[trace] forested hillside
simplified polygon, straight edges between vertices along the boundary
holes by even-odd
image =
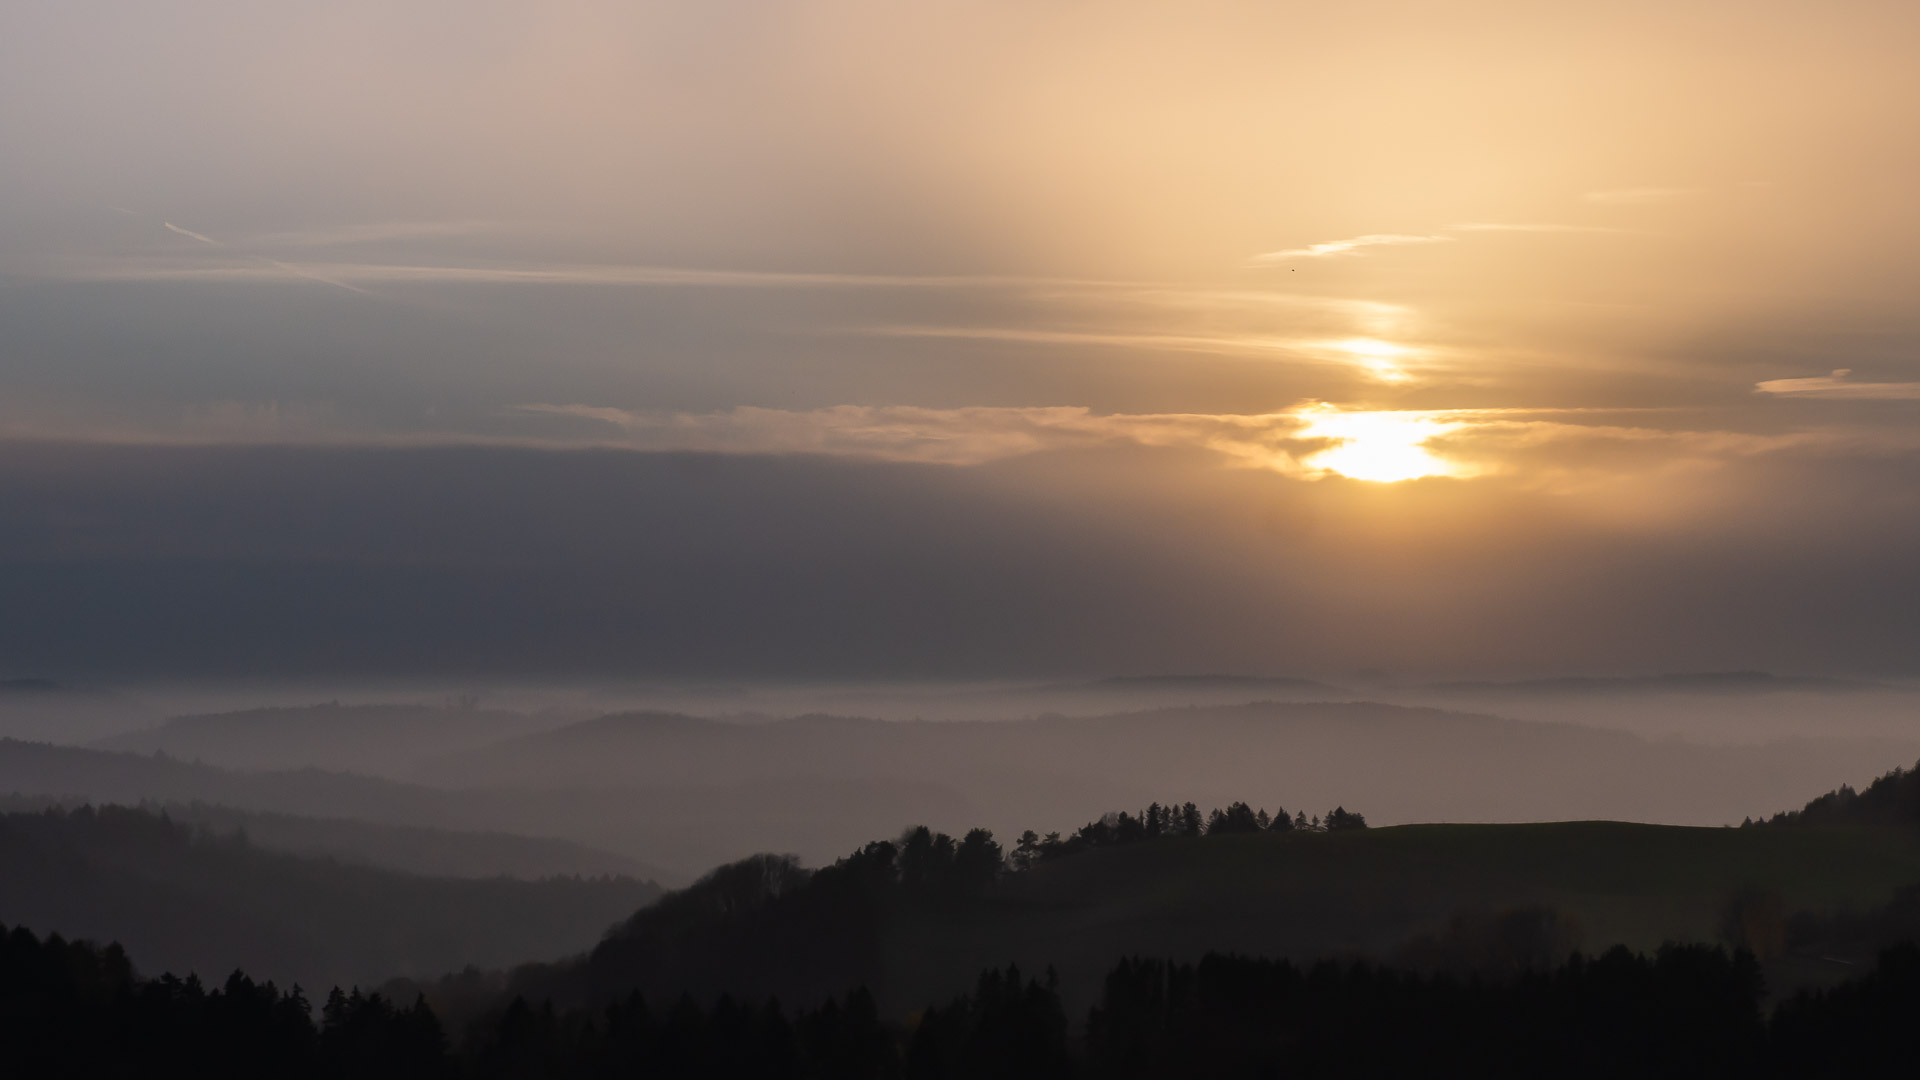
[[[439,973],[473,965],[500,967],[579,952],[659,894],[657,886],[630,878],[462,879],[428,877],[263,851],[240,837],[211,835],[150,812],[110,806],[0,815],[0,922],[30,925],[74,937],[120,941],[158,968],[219,974],[238,968],[261,971],[307,986],[370,984],[394,975]]]
[[[1316,815],[1240,804],[1210,814],[1186,807],[1107,816],[1071,833],[1013,838],[996,864],[997,840],[981,830],[956,839],[923,829],[869,845],[816,872],[774,855],[728,864],[628,920],[585,958],[526,968],[488,990],[585,1007],[637,988],[651,995],[736,993],[800,999],[856,984],[868,986],[884,1012],[950,992],[982,967],[1008,963],[1059,973],[1061,997],[1076,1010],[1094,1000],[1099,972],[1121,955],[1156,955],[1190,960],[1214,951],[1294,958],[1364,955],[1432,970],[1510,969],[1617,944],[1648,951],[1670,940],[1750,946],[1784,987],[1827,983],[1865,962],[1890,939],[1873,926],[1829,922],[1837,913],[1894,910],[1903,887],[1920,880],[1920,830],[1850,827],[1812,831],[1666,827],[1605,822],[1360,828],[1359,815],[1338,808]],[[424,984],[433,1000],[470,1000],[476,986]]]

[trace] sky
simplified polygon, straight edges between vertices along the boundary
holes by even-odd
[[[1920,9],[1901,3],[829,3],[20,3],[0,4],[0,596],[0,674],[96,676],[382,673],[931,677],[1380,670],[1436,677],[1758,668],[1807,674],[1920,675],[1920,203]]]

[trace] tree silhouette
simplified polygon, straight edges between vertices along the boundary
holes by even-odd
[[[968,832],[956,851],[954,858],[954,871],[957,881],[963,889],[975,890],[992,884],[1003,866],[1003,851],[989,830],[976,828]]]
[[[1180,807],[1178,831],[1180,835],[1195,838],[1203,835],[1204,829],[1203,819],[1197,806],[1189,801]]]
[[[1329,832],[1365,829],[1367,825],[1362,814],[1345,811],[1343,807],[1337,807],[1326,815],[1324,829]]]

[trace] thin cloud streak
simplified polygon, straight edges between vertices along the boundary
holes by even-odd
[[[1756,392],[1785,397],[1800,397],[1839,400],[1920,400],[1920,382],[1850,382],[1851,369],[1837,369],[1827,376],[1765,380],[1755,385]]]
[[[162,221],[162,226],[173,233],[190,238],[203,244],[214,246],[223,246],[217,241],[203,234],[177,226],[169,222]]]
[[[847,332],[864,336],[989,341],[1027,344],[1116,347],[1129,349],[1182,351],[1216,355],[1272,357],[1277,353],[1287,353],[1301,359],[1325,360],[1326,346],[1320,339],[1298,339],[1253,335],[1197,335],[988,327],[886,325],[855,328]],[[1351,361],[1331,361],[1351,367]]]
[[[623,444],[636,449],[756,454],[817,454],[911,463],[969,466],[1047,451],[1126,443],[1163,447],[1205,447],[1243,458],[1255,458],[1282,471],[1298,471],[1284,444],[1303,424],[1289,413],[1245,415],[1171,414],[1098,414],[1082,406],[927,408],[912,406],[837,406],[805,411],[742,407],[705,414],[636,412],[591,405],[534,403],[517,407],[521,413],[568,417],[618,426],[624,433]]]
[[[487,220],[455,221],[376,222],[317,229],[263,233],[247,236],[241,243],[245,246],[274,247],[331,247],[404,240],[462,237],[500,233],[516,227],[513,223]]]
[[[1451,237],[1439,235],[1397,234],[1384,233],[1364,235],[1343,239],[1312,244],[1305,247],[1281,250],[1255,255],[1251,261],[1254,265],[1288,261],[1297,258],[1318,258],[1353,254],[1366,247],[1435,243],[1449,241]]]
[[[101,263],[56,276],[96,280],[145,281],[264,282],[323,273],[334,281],[367,284],[504,284],[705,287],[730,288],[832,288],[979,289],[1048,287],[1137,288],[1163,283],[1118,280],[981,275],[908,275],[719,270],[647,265],[568,264],[528,266],[399,265],[371,263],[305,262],[299,272],[280,262],[214,264],[146,259],[122,259]]]
[[[247,256],[261,267],[269,268],[283,275],[324,284],[362,295],[369,295],[368,290],[322,272],[260,255]],[[213,247],[226,248],[230,246],[203,234],[176,225],[162,220],[161,225],[169,231]]]

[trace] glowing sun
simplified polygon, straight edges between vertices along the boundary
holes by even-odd
[[[1467,476],[1467,468],[1439,457],[1425,447],[1429,441],[1462,426],[1421,412],[1343,412],[1325,404],[1302,409],[1299,414],[1306,423],[1299,433],[1304,438],[1329,440],[1334,444],[1303,459],[1307,466],[1359,480],[1386,483],[1432,476]]]

